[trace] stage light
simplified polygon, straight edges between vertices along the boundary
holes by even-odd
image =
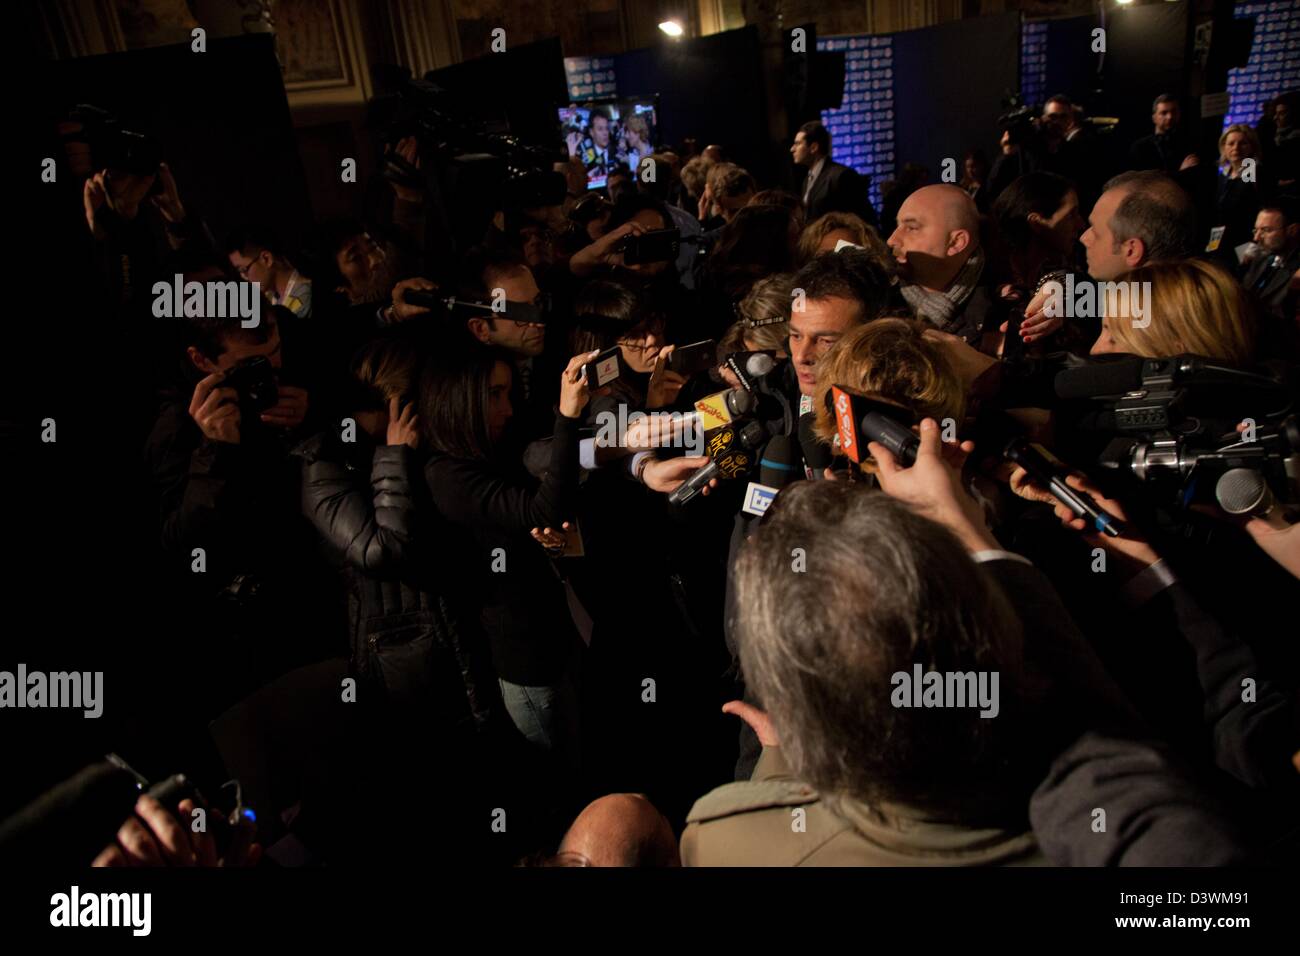
[[[658,25],[660,30],[672,37],[679,37],[683,35],[683,29],[680,23],[674,20],[663,21]]]

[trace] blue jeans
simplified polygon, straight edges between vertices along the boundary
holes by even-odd
[[[542,750],[555,756],[562,765],[573,767],[577,766],[578,748],[578,698],[572,678],[567,674],[554,685],[522,685],[499,679],[504,705],[514,725],[529,742]]]

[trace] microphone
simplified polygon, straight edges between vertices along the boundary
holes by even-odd
[[[805,413],[799,417],[798,428],[798,441],[803,457],[806,469],[812,480],[821,480],[825,469],[832,466],[833,452],[829,445],[820,441],[814,433],[815,415],[811,413]]]
[[[708,432],[728,425],[751,414],[757,406],[757,401],[751,393],[744,388],[731,388],[702,397],[694,403],[702,430]]]
[[[1233,468],[1223,473],[1217,481],[1215,489],[1216,500],[1226,513],[1236,516],[1251,516],[1266,518],[1274,509],[1276,502],[1272,492],[1264,478],[1258,471],[1246,468]]]
[[[763,515],[781,488],[799,478],[795,445],[788,435],[776,435],[771,438],[763,450],[759,465],[759,480],[748,485],[742,510],[750,514]]]
[[[776,367],[776,362],[773,356],[765,352],[738,352],[730,355],[726,358],[725,363],[747,391],[753,391],[756,384],[756,380],[765,376]]]
[[[841,453],[859,465],[869,457],[867,446],[869,442],[876,441],[888,448],[902,467],[910,467],[915,461],[920,442],[908,424],[899,421],[899,417],[912,417],[909,411],[880,403],[859,395],[855,395],[838,386],[833,386],[828,398],[835,413]]]
[[[1122,522],[1102,509],[1090,495],[1072,488],[1067,484],[1061,471],[1040,452],[1021,436],[1010,440],[1004,450],[1004,456],[1024,469],[1033,479],[1044,487],[1059,501],[1069,507],[1076,517],[1089,519],[1095,529],[1111,537],[1120,537],[1124,529]]]
[[[716,432],[708,443],[710,462],[685,481],[669,495],[669,501],[674,504],[683,504],[694,498],[714,478],[730,479],[748,471],[754,464],[754,452],[763,442],[767,434],[762,424],[756,421],[750,421],[741,426],[727,426]]]
[[[763,451],[760,461],[759,482],[768,487],[779,488],[797,480],[795,450],[789,435],[776,435],[769,440]]]
[[[141,791],[135,779],[126,771],[105,760],[84,768],[40,796],[0,825],[0,850],[11,862],[26,861],[46,866],[86,868],[98,852],[113,841],[123,822],[130,817]]]

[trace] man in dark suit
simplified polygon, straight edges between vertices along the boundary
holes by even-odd
[[[790,150],[795,163],[808,169],[799,187],[808,223],[831,211],[849,212],[859,216],[875,228],[879,221],[867,195],[869,178],[861,176],[854,170],[831,160],[831,139],[828,131],[820,121],[811,121],[800,126]]]
[[[1250,262],[1242,276],[1242,284],[1258,303],[1262,312],[1283,316],[1289,302],[1294,313],[1300,266],[1300,219],[1297,212],[1297,204],[1291,200],[1280,200],[1275,203],[1266,203],[1257,215],[1254,231],[1254,240],[1265,252]]]

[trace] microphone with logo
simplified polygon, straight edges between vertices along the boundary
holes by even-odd
[[[767,439],[767,431],[758,420],[730,424],[715,431],[707,441],[707,451],[710,458],[709,464],[699,470],[669,495],[669,502],[679,505],[688,502],[697,496],[714,478],[733,479],[748,472],[756,462],[755,452]]]
[[[760,459],[758,482],[752,481],[748,485],[742,509],[746,513],[758,516],[765,514],[779,490],[800,477],[797,467],[797,454],[795,444],[789,436],[777,435],[772,437],[764,448]]]
[[[866,446],[873,440],[887,447],[901,466],[908,467],[914,464],[920,440],[910,427],[915,417],[909,410],[850,392],[846,387],[835,385],[826,397],[836,420],[840,453],[859,465],[870,457]]]

